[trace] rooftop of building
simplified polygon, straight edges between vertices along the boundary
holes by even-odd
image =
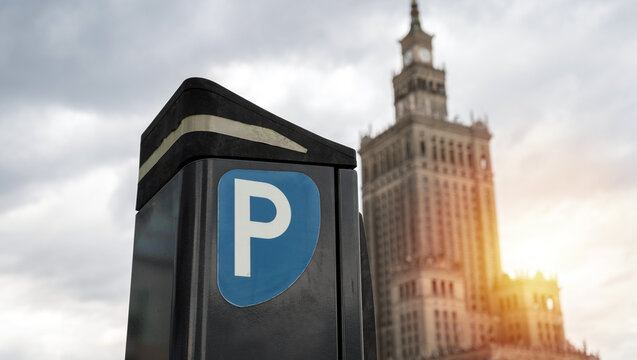
[[[451,118],[437,119],[417,114],[413,115],[400,121],[396,121],[374,134],[371,129],[361,135],[360,148],[362,149],[367,146],[382,140],[388,137],[392,134],[403,129],[411,124],[420,123],[430,126],[435,129],[445,130],[461,134],[474,136],[487,139],[491,139],[491,134],[488,127],[488,117],[479,118],[471,116],[471,121],[469,124],[462,122],[458,116]]]
[[[517,272],[513,278],[508,273],[503,273],[500,279],[500,283],[507,284],[523,283],[527,284],[540,283],[544,284],[547,283],[553,283],[557,284],[557,275],[545,276],[542,271],[538,271],[532,276],[527,272]]]

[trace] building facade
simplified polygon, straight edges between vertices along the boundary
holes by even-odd
[[[403,64],[402,71],[393,78],[395,114],[396,120],[387,130],[375,136],[366,135],[361,140],[363,210],[368,236],[375,299],[379,359],[417,359],[430,357],[493,358],[483,354],[501,354],[513,348],[565,351],[568,347],[565,340],[556,280],[537,278],[509,279],[501,270],[490,146],[491,134],[485,120],[475,119],[468,125],[447,119],[445,71],[434,66],[433,37],[421,28],[416,0],[412,2],[410,31],[400,42]]]

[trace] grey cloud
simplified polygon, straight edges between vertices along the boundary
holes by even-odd
[[[117,164],[134,156],[138,148],[139,135],[143,126],[134,120],[105,117],[89,113],[79,115],[91,117],[95,116],[95,120],[69,128],[56,130],[55,121],[64,121],[63,114],[53,115],[47,111],[18,111],[2,114],[5,118],[0,123],[4,122],[3,131],[0,135],[0,141],[7,150],[0,153],[0,214],[18,201],[38,186],[56,186],[67,179],[89,171],[94,168]],[[62,132],[55,141],[50,138],[50,130]]]
[[[13,1],[0,5],[0,43],[6,55],[1,60],[0,79],[4,85],[0,88],[0,98],[5,103],[44,101],[71,103],[75,106],[96,107],[115,112],[153,105],[157,108],[168,93],[184,78],[202,73],[207,64],[223,62],[238,58],[251,59],[294,52],[311,54],[316,47],[336,58],[341,53],[353,55],[356,49],[333,48],[327,37],[333,27],[340,28],[345,39],[352,18],[363,17],[378,9],[382,2],[367,2],[364,6],[354,1],[306,2],[247,2],[198,1],[185,4],[165,1],[153,2],[134,1],[130,2],[108,1],[98,3],[66,1],[31,3]]]
[[[117,216],[127,215],[127,222],[108,217],[96,219],[90,224],[83,224],[80,218],[77,224],[61,229],[55,224],[59,222],[72,223],[74,218],[61,219],[56,211],[46,213],[37,219],[42,223],[35,223],[28,229],[23,228],[17,231],[10,229],[0,229],[0,252],[12,260],[0,262],[0,273],[34,277],[40,279],[45,279],[50,286],[65,289],[66,294],[73,294],[81,299],[109,301],[125,301],[128,281],[130,276],[130,265],[132,258],[131,230],[135,213],[132,208]],[[70,215],[90,210],[95,205],[89,198],[82,204],[72,203],[59,205],[73,207],[72,211],[58,209]]]

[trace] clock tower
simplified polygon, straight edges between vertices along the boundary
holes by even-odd
[[[370,133],[362,137],[359,151],[362,168],[362,201],[373,286],[379,360],[438,359],[442,360],[505,359],[599,360],[599,358],[577,349],[566,341],[557,281],[541,276],[512,278],[502,273],[490,146],[491,135],[485,119],[472,119],[469,124],[447,118],[445,71],[433,65],[432,36],[422,30],[416,0],[412,0],[410,29],[400,42],[404,66],[393,78],[396,121],[383,131],[374,135]]]
[[[422,30],[417,3],[413,0],[411,4],[411,19],[408,32],[400,41],[403,64],[401,71],[393,79],[396,122],[376,136],[365,136],[361,139],[362,189],[363,211],[369,244],[380,360],[395,360],[437,356],[460,349],[479,348],[498,334],[494,287],[501,274],[493,179],[489,146],[491,135],[484,121],[477,120],[467,124],[449,120],[447,114],[445,71],[434,66],[432,48],[433,36]]]
[[[401,73],[395,76],[393,80],[396,117],[398,122],[415,114],[438,120],[446,120],[447,114],[445,82],[445,71],[434,67],[433,62],[432,42],[433,36],[423,31],[421,27],[417,2],[413,0],[411,7],[411,25],[408,34],[400,41],[403,59],[403,67]]]

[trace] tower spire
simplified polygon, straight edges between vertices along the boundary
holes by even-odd
[[[419,12],[418,7],[417,0],[412,0],[411,9],[411,24],[410,31],[417,30],[421,30],[421,27],[419,17]]]

